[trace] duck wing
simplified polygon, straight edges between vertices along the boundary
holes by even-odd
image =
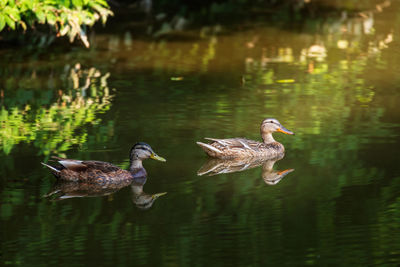
[[[58,163],[62,165],[64,168],[77,172],[83,172],[91,170],[95,170],[100,171],[104,173],[114,172],[120,170],[120,168],[112,164],[107,162],[97,161],[86,161],[56,157],[53,156],[52,158],[56,159]]]
[[[258,151],[262,143],[255,141],[243,138],[234,138],[224,139],[208,138],[204,138],[211,141],[213,141],[210,145],[214,146],[220,150],[241,149],[251,150],[254,151]]]
[[[264,144],[259,142],[243,138],[218,139],[214,138],[204,138],[213,142],[207,144],[200,142],[196,142],[209,156],[222,159],[231,159],[241,157],[251,157],[256,156],[262,151]]]

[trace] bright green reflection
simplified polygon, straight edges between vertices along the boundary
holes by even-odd
[[[49,99],[49,95],[52,95],[54,91],[50,88],[41,93],[42,98],[38,99],[29,91],[21,92],[26,97],[16,105],[3,105],[0,112],[0,146],[5,154],[10,154],[14,145],[23,142],[32,143],[40,149],[40,154],[47,155],[51,153],[60,153],[68,150],[73,145],[83,145],[87,140],[87,130],[79,130],[82,126],[99,124],[102,122],[97,117],[99,113],[106,112],[110,108],[112,96],[106,81],[110,73],[103,74],[98,70],[94,68],[86,69],[81,69],[80,64],[76,64],[73,68],[66,68],[63,75],[66,75],[65,86],[70,86],[68,89],[56,91],[57,96]],[[15,87],[9,86],[4,90],[6,95],[11,94]],[[37,102],[47,104],[43,106],[36,106]]]

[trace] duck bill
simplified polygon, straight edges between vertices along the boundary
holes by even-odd
[[[152,195],[152,199],[156,199],[167,194],[167,192],[162,192],[164,193],[157,193]]]
[[[281,126],[277,129],[277,133],[278,132],[284,133],[289,135],[293,135],[295,134],[291,131],[282,126]]]
[[[278,170],[277,174],[283,177],[284,176],[285,176],[290,173],[294,171],[294,169],[285,169],[287,170],[279,171]]]
[[[157,155],[158,154],[152,153],[150,157],[151,158],[155,160],[162,161],[162,162],[166,162],[166,159]]]

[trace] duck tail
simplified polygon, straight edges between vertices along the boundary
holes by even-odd
[[[49,168],[56,177],[59,177],[60,171],[60,170],[50,165],[46,164],[42,162],[41,163],[41,164]]]
[[[196,142],[206,153],[207,154],[212,157],[217,157],[222,154],[222,151],[208,144],[207,144],[200,142]]]

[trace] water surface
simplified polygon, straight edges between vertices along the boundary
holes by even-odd
[[[400,124],[399,93],[400,77],[399,8],[394,5],[387,9],[344,19],[339,17],[318,22],[316,28],[305,23],[301,29],[267,24],[242,28],[212,27],[182,33],[184,38],[157,39],[141,38],[128,31],[116,34],[104,33],[92,37],[92,48],[88,50],[78,47],[69,50],[53,47],[45,51],[1,49],[0,178],[1,265],[64,265],[221,266],[310,265],[337,266],[398,265],[400,261],[400,172],[398,161]],[[147,160],[144,164],[150,176],[144,184],[124,187],[103,196],[71,198],[60,200],[43,197],[54,189],[55,178],[39,163],[54,155],[106,161],[127,168],[129,148],[138,141],[148,142],[157,153],[167,159],[166,163]],[[296,136],[274,135],[286,148],[286,156],[273,164],[273,171],[295,169],[273,185],[266,183],[262,166],[241,171],[211,176],[197,176],[198,171],[208,159],[194,142],[206,137],[219,138],[241,136],[259,140],[259,125],[265,116],[277,118],[285,127],[295,132]],[[167,192],[149,205],[139,206],[136,198],[143,191],[146,195]]]

